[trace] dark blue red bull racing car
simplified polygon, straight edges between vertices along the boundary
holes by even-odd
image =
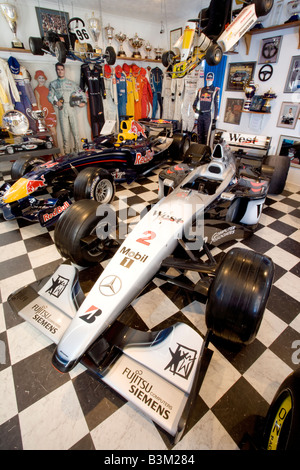
[[[137,122],[131,119],[127,119],[121,123],[121,132],[117,135],[103,135],[98,137],[91,142],[85,140],[83,144],[83,150],[78,153],[65,155],[47,162],[43,158],[27,157],[16,160],[12,167],[11,173],[12,181],[4,183],[0,188],[0,207],[6,220],[22,217],[33,222],[39,221],[42,226],[49,226],[56,222],[61,213],[65,211],[72,203],[71,198],[76,200],[85,199],[93,199],[100,203],[109,204],[113,200],[115,193],[115,184],[123,182],[130,183],[172,159],[181,159],[190,144],[189,137],[177,131],[177,121],[150,121]],[[46,190],[51,198],[43,199],[37,195]]]

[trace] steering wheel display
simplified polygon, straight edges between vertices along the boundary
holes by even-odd
[[[261,81],[266,81],[270,79],[273,73],[273,67],[269,64],[264,64],[259,71],[258,76]]]

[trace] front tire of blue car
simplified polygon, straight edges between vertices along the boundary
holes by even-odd
[[[74,184],[74,200],[88,199],[92,199],[101,204],[110,204],[113,200],[115,196],[115,186],[113,178],[110,173],[103,169],[94,167],[90,167],[81,171],[76,178]]]

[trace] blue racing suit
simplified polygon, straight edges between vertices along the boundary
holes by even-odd
[[[154,67],[156,68],[151,69],[150,76],[150,83],[153,94],[153,101],[152,118],[155,120],[158,109],[159,106],[160,108],[159,118],[162,118],[163,111],[162,96],[163,73],[161,69],[158,67]]]

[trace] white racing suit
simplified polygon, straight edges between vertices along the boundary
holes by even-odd
[[[169,73],[165,72],[164,74],[163,83],[162,93],[163,103],[163,119],[170,120],[174,119],[175,103],[176,102],[172,100],[172,94],[171,87],[172,79]]]
[[[197,92],[199,88],[200,74],[200,70],[194,70],[182,79],[185,82],[184,87],[184,93],[182,107],[182,130],[185,131],[192,132],[194,127],[195,121],[195,113],[193,109],[193,104],[196,97]]]
[[[69,134],[70,129],[74,139],[74,150],[76,153],[79,149],[79,138],[76,114],[74,107],[70,105],[70,99],[73,94],[80,96],[83,102],[86,102],[86,97],[78,85],[74,82],[65,78],[60,80],[59,78],[49,83],[49,93],[48,98],[49,102],[58,108],[58,111],[58,115],[61,129],[63,142],[63,147],[64,153],[67,153],[70,145],[68,138]],[[61,109],[57,107],[58,100],[63,100],[63,105]]]

